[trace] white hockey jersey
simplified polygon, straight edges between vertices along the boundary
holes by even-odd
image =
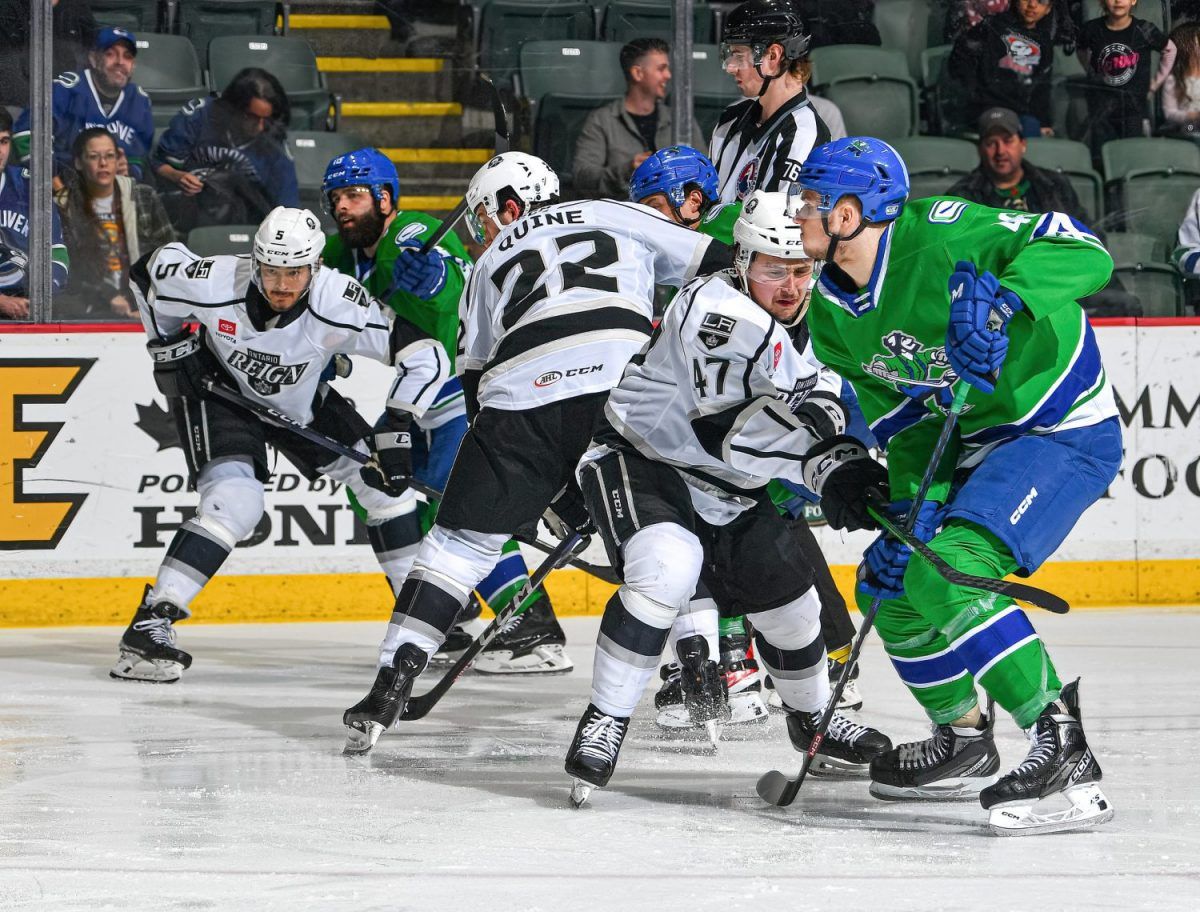
[[[745,199],[753,190],[778,191],[797,179],[800,167],[814,147],[829,142],[831,138],[829,129],[809,101],[805,92],[801,91],[790,99],[765,123],[758,125],[761,109],[758,99],[744,99],[732,104],[723,111],[714,130],[710,146],[710,158],[718,171],[720,200],[726,203]]]
[[[253,263],[249,256],[198,257],[182,244],[172,243],[158,249],[134,267],[132,285],[147,333],[162,340],[178,333],[187,321],[201,324],[204,343],[242,394],[305,424],[310,423],[321,374],[335,353],[363,355],[396,367],[398,376],[388,397],[388,407],[421,416],[450,374],[449,359],[439,343],[370,296],[356,280],[329,268],[316,268],[306,298],[284,314],[272,312],[251,278]]]
[[[652,329],[654,284],[681,285],[694,276],[728,266],[731,250],[722,244],[664,218],[649,207],[609,200],[563,203],[536,209],[507,227],[477,261],[465,294],[463,353],[458,364],[463,371],[479,371],[479,406],[508,410],[532,408],[568,398],[610,390],[617,383],[628,360],[641,349]]]
[[[606,418],[621,437],[646,457],[676,467],[688,483],[696,510],[709,522],[723,525],[754,504],[752,494],[778,476],[801,483],[804,455],[818,439],[813,430],[793,413],[802,403],[820,401],[824,412],[845,415],[837,399],[842,379],[817,361],[806,338],[801,352],[788,330],[734,286],[729,273],[697,279],[684,286],[668,308],[650,343],[630,363],[606,404]]]

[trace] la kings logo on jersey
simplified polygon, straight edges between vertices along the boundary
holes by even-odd
[[[736,319],[716,313],[706,313],[702,320],[698,338],[707,349],[713,350],[729,341],[736,324]]]
[[[227,360],[229,366],[245,375],[248,383],[259,395],[268,396],[278,394],[282,386],[296,384],[307,368],[308,363],[289,365],[280,363],[280,356],[248,349],[244,351],[232,351]]]

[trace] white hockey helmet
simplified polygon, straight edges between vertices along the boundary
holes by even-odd
[[[316,215],[307,209],[288,208],[280,206],[271,211],[260,225],[254,237],[253,248],[254,259],[261,264],[283,267],[293,267],[304,266],[315,267],[319,264],[326,239]]]
[[[495,156],[475,173],[465,194],[467,206],[466,218],[472,234],[480,244],[484,241],[483,227],[475,211],[481,203],[488,218],[496,221],[501,207],[500,194],[508,188],[525,207],[534,203],[550,201],[558,197],[560,190],[559,177],[544,160],[524,152],[512,151]]]
[[[745,202],[742,210],[734,225],[735,259],[735,268],[739,276],[744,279],[754,253],[762,253],[786,259],[810,259],[803,249],[800,227],[787,213],[787,193],[755,190]]]

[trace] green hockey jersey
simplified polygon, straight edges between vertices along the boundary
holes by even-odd
[[[436,228],[440,221],[423,213],[399,211],[378,245],[374,259],[366,258],[360,250],[346,247],[338,233],[329,237],[323,252],[323,263],[343,273],[355,276],[369,293],[384,300],[392,309],[441,342],[453,364],[458,345],[459,303],[471,266],[471,260],[460,240],[451,232],[438,244],[439,248],[450,255],[447,279],[444,287],[433,299],[425,301],[405,291],[392,289],[393,264],[403,245],[411,240],[424,241]]]
[[[734,225],[742,209],[741,201],[730,203],[718,203],[711,207],[701,220],[698,230],[730,246],[734,245],[733,230]]]
[[[1020,435],[1091,425],[1116,414],[1115,401],[1103,368],[1093,332],[1077,300],[1104,286],[1113,270],[1111,257],[1090,230],[1064,213],[1035,214],[990,208],[953,198],[929,198],[909,202],[882,235],[876,262],[867,287],[848,292],[835,284],[827,271],[818,281],[807,317],[817,358],[853,384],[866,419],[887,453],[893,499],[913,497],[941,428],[954,377],[945,352],[950,307],[948,281],[957,261],[969,261],[997,276],[1002,286],[1016,293],[1026,307],[1008,323],[1009,350],[993,395],[972,388],[958,426],[957,465],[972,466],[996,444]],[[942,499],[955,460],[946,460],[930,499]]]

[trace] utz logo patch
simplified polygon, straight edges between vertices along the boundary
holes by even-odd
[[[217,330],[220,335],[236,336],[237,326],[235,322],[230,320],[220,319],[218,322]]]
[[[1021,33],[1008,32],[1002,37],[1007,51],[1006,57],[999,62],[999,67],[1024,75],[1030,75],[1040,63],[1042,54],[1040,45]]]
[[[913,337],[896,329],[881,338],[883,353],[874,355],[870,362],[861,365],[863,370],[890,385],[899,392],[911,398],[921,400],[934,395],[940,405],[943,398],[947,407],[950,402],[950,384],[957,378],[950,366],[943,347],[927,348]]]
[[[260,352],[252,349],[232,351],[227,359],[227,364],[233,369],[243,374],[249,386],[259,395],[268,396],[278,394],[282,387],[296,384],[301,378],[308,366],[307,362],[299,364],[282,364],[278,354]]]
[[[772,368],[773,370],[778,368],[782,355],[783,347],[781,342],[776,342],[773,351],[773,363]]]
[[[707,349],[712,350],[728,342],[736,325],[735,319],[716,313],[706,313],[702,320],[698,338]]]
[[[189,264],[184,271],[188,278],[201,280],[210,278],[213,261],[210,259],[205,259]]]
[[[756,186],[757,176],[757,172],[759,165],[758,159],[754,158],[747,163],[739,174],[736,181],[736,194],[739,199],[743,199],[752,193]]]
[[[564,376],[561,371],[551,370],[543,373],[534,380],[534,386],[538,388],[544,388],[552,385],[560,381]]]

